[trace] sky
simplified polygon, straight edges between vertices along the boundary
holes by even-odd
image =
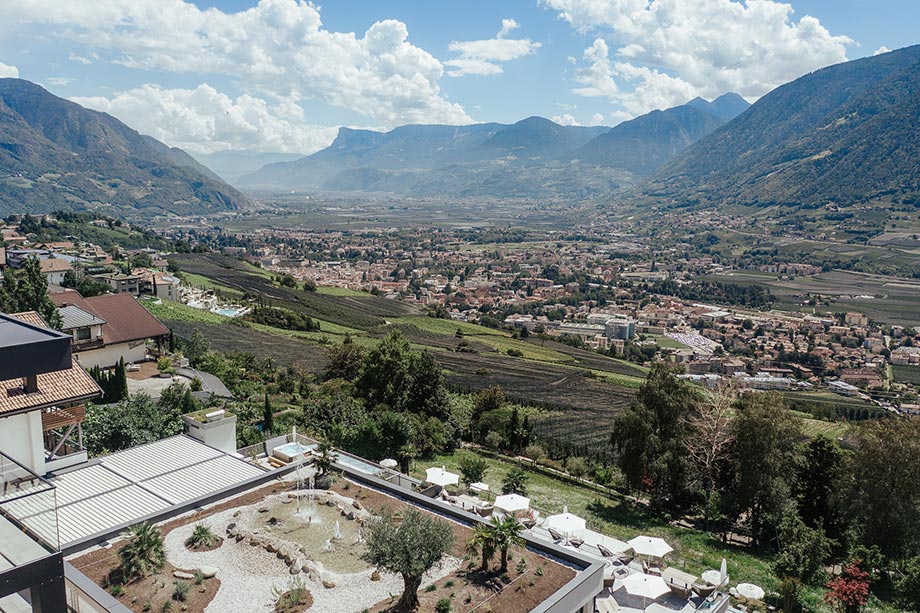
[[[613,125],[650,111],[680,105],[698,95],[709,100],[732,90],[753,102],[773,88],[823,66],[920,43],[920,4],[915,0],[385,0],[331,0],[325,4],[294,0],[0,0],[0,77],[18,77],[38,83],[56,95],[111,114],[141,132],[196,154],[232,150],[310,153],[329,145],[340,126],[385,130],[409,123],[464,124],[491,121],[510,123],[536,114],[567,125]]]

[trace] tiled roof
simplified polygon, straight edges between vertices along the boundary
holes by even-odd
[[[40,261],[41,272],[46,273],[59,272],[72,270],[72,266],[70,262],[62,258],[47,258]]]
[[[103,341],[107,344],[112,344],[158,337],[168,335],[170,331],[152,315],[129,294],[114,294],[85,298],[73,290],[50,294],[51,298],[59,307],[66,304],[71,304],[106,321],[102,327]]]
[[[10,314],[10,316],[32,325],[46,328],[49,326],[36,311],[28,311],[25,312]]]
[[[38,392],[27,394],[23,391],[23,378],[0,381],[0,414],[32,410],[83,400],[101,395],[101,390],[92,378],[77,364],[73,364],[69,369],[36,375]],[[16,319],[44,327],[47,327],[35,311],[13,315]]]

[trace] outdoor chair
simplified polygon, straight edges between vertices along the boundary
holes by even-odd
[[[614,553],[602,545],[598,543],[596,546],[601,555],[606,558],[611,558],[616,557]]]
[[[577,538],[569,540],[569,544],[575,548],[579,548],[584,544],[584,540]]]
[[[552,528],[548,528],[548,531],[550,535],[553,539],[555,541],[561,541],[565,540],[564,536]]]

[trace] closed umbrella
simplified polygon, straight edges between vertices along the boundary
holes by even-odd
[[[658,576],[634,573],[623,579],[623,586],[629,594],[643,597],[643,606],[647,598],[655,599],[671,591],[664,579]]]
[[[558,532],[566,534],[580,530],[586,529],[586,520],[568,512],[567,507],[564,506],[563,513],[547,517],[544,522],[543,526],[548,529],[552,528]]]
[[[727,560],[723,557],[720,568],[720,578],[721,582],[720,584],[725,582],[728,580],[727,565]]]
[[[513,513],[517,511],[525,510],[529,509],[530,499],[526,497],[515,494],[500,495],[495,499],[494,506],[497,509],[509,513]]]
[[[450,485],[454,485],[459,483],[459,475],[454,473],[447,472],[443,466],[439,468],[435,467],[426,470],[426,482],[435,485],[443,487]]]
[[[656,558],[661,558],[674,550],[667,542],[660,538],[647,536],[642,535],[631,539],[628,543],[638,555]]]

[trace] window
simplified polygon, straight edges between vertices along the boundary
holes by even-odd
[[[88,326],[84,328],[80,328],[76,330],[76,340],[87,340],[91,339],[91,330]]]

